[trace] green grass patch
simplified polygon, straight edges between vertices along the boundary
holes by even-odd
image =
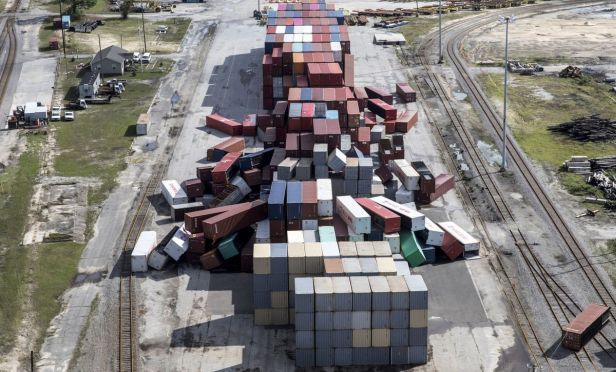
[[[6,172],[0,175],[0,298],[0,355],[6,353],[12,346],[16,330],[22,318],[21,308],[23,292],[27,274],[26,270],[30,249],[20,246],[27,219],[27,212],[33,192],[33,186],[40,167],[40,145],[43,137],[29,137],[27,149],[15,164],[8,168]]]
[[[608,240],[606,244],[606,248],[609,253],[612,254],[616,255],[616,239],[611,239],[613,240]]]
[[[437,15],[429,16],[407,17],[408,24],[397,29],[397,31],[403,34],[406,39],[408,44],[411,45],[415,44],[420,37],[426,35],[433,29],[438,26],[439,20]],[[441,15],[443,25],[447,22],[478,14],[478,12],[459,11]]]
[[[36,314],[36,327],[39,331],[38,337],[35,343],[37,351],[45,337],[45,331],[53,318],[60,310],[61,306],[60,297],[65,290],[69,287],[76,273],[79,260],[85,244],[81,244],[70,242],[60,242],[58,243],[50,243],[38,245],[39,258],[34,264],[33,276],[34,290],[32,294],[32,300]]]

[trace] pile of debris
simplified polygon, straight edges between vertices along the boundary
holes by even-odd
[[[604,171],[599,171],[595,172],[587,178],[587,183],[596,187],[603,191],[606,198],[612,200],[616,200],[616,177],[607,175]]]
[[[591,168],[594,170],[605,170],[612,169],[616,168],[616,155],[611,155],[613,156],[608,156],[590,159]]]
[[[574,139],[582,141],[607,141],[616,139],[616,121],[601,118],[596,114],[589,117],[583,117],[575,119],[572,121],[548,127],[550,131],[564,134]]]
[[[572,65],[568,66],[564,69],[559,72],[559,77],[564,78],[580,78],[582,75],[582,69],[576,66],[570,66]]]
[[[519,73],[522,75],[532,75],[536,72],[543,72],[545,68],[541,65],[536,63],[523,63],[518,60],[510,60],[507,66],[509,71],[513,73]]]
[[[589,161],[587,156],[572,156],[571,158],[563,163],[563,167],[566,171],[582,175],[586,175],[591,173],[591,162]]]

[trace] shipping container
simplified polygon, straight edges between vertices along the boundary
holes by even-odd
[[[228,135],[233,136],[242,136],[242,124],[235,121],[231,119],[229,119],[217,114],[211,114],[206,116],[206,126],[220,131]]]
[[[456,222],[449,221],[444,222],[440,222],[439,225],[445,232],[446,237],[444,239],[448,239],[447,235],[449,235],[463,246],[465,252],[474,251],[478,251],[480,247],[479,240],[473,237],[467,232],[455,223]]]
[[[285,220],[285,200],[287,184],[285,181],[272,181],[271,189],[268,200],[268,215],[270,219],[279,220]]]
[[[174,235],[164,247],[164,251],[172,258],[177,262],[188,249],[189,243],[189,235],[184,226],[181,226]]]
[[[425,219],[425,229],[417,233],[424,241],[427,245],[436,246],[442,246],[445,232],[435,223],[427,217]]]
[[[234,205],[232,209],[228,211],[209,218],[202,222],[203,227],[203,231],[206,237],[210,239],[215,240],[248,226],[267,217],[267,203],[257,200],[252,202]]]
[[[237,163],[242,154],[238,152],[233,152],[225,155],[217,164],[212,171],[212,179],[214,183],[222,184],[226,184],[230,181],[233,176],[237,171]]]
[[[397,112],[396,108],[380,99],[376,98],[372,98],[367,100],[367,108],[372,112],[386,120],[393,120],[395,125],[395,121],[397,118]]]
[[[370,216],[352,197],[347,195],[348,196],[338,196],[336,199],[336,212],[347,225],[352,228],[354,232],[359,234],[366,233],[370,233],[371,229],[371,220]]]
[[[207,150],[207,160],[216,162],[221,160],[227,153],[234,152],[242,152],[245,148],[245,141],[243,137],[231,137],[212,147]]]
[[[407,83],[397,83],[396,86],[396,92],[404,102],[415,102],[416,100],[416,91],[410,87]]]
[[[404,257],[409,263],[413,267],[417,267],[425,263],[426,260],[420,245],[416,237],[414,232],[410,231],[402,230],[400,233],[401,252]]]
[[[404,159],[395,159],[390,162],[391,172],[395,174],[402,183],[407,190],[412,191],[419,190],[419,182],[420,176],[418,172],[413,168],[409,162]]]
[[[579,351],[591,339],[598,333],[607,321],[609,321],[611,307],[599,304],[590,304],[568,324],[562,327],[562,342],[564,347],[575,351]]]
[[[148,268],[148,256],[157,245],[156,232],[154,231],[143,231],[139,236],[131,253],[131,268],[132,272],[147,272]]]
[[[377,87],[371,86],[366,86],[365,90],[369,98],[374,99],[379,99],[385,102],[390,105],[394,104],[393,103],[393,95],[385,90]]]
[[[401,217],[374,201],[367,198],[356,198],[356,202],[365,209],[365,211],[372,217],[372,223],[381,229],[387,234],[399,232],[400,231]]]
[[[385,197],[381,196],[377,196],[370,199],[372,200],[388,209],[397,214],[401,217],[401,226],[412,231],[419,231],[425,229],[425,216],[421,213],[391,200]]]
[[[317,179],[316,183],[317,185],[318,212],[319,217],[333,216],[333,204],[332,183],[330,179]]]
[[[174,180],[161,180],[161,192],[163,196],[169,205],[173,205],[182,204],[188,203],[188,198],[185,192],[182,188],[178,181]]]
[[[314,219],[315,221],[318,217],[318,206],[317,185],[316,181],[306,181],[302,183],[302,194],[301,217],[302,219],[307,220]]]
[[[292,181],[287,183],[287,193],[286,197],[287,201],[287,220],[300,220],[302,215],[301,211],[302,205],[302,182]]]

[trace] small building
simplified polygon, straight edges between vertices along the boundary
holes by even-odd
[[[136,134],[139,135],[147,135],[150,123],[150,117],[148,113],[143,113],[139,115],[136,125]]]
[[[48,117],[48,108],[40,102],[26,102],[24,109],[24,119],[26,123],[32,123],[38,120],[46,121]]]
[[[104,75],[122,75],[124,72],[125,64],[126,60],[132,58],[132,54],[126,50],[116,46],[110,46],[96,53],[91,62],[91,67],[92,71],[97,71]]]
[[[86,70],[83,75],[80,82],[79,87],[79,99],[91,98],[95,97],[98,93],[101,80],[100,74],[98,71]]]
[[[403,45],[406,43],[406,39],[404,37],[401,33],[375,33],[373,43],[379,45]]]

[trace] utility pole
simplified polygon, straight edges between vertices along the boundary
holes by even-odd
[[[439,13],[439,58],[438,63],[441,64],[443,63],[442,46],[442,0],[439,0],[439,5],[438,9]]]
[[[418,0],[416,0],[416,18],[419,17],[419,11]]]
[[[509,24],[516,19],[512,16],[508,16],[504,17],[500,17],[499,22],[505,24],[505,49],[504,72],[504,87],[503,110],[503,130],[502,137],[503,135],[502,150],[502,157],[501,170],[505,171],[506,167],[506,161],[507,129],[507,111],[508,79],[508,32]]]
[[[63,21],[63,15],[62,4],[62,0],[59,1],[60,17],[61,31],[62,37],[63,51],[64,57],[66,60],[66,50],[65,33]]]
[[[142,5],[142,23],[143,33],[144,49],[144,53],[148,52],[147,51],[146,34],[144,19],[144,15],[145,9]]]
[[[99,52],[99,72],[101,76],[101,82],[103,79],[103,67],[102,63],[103,63],[102,49],[101,45],[100,34],[98,34]]]

